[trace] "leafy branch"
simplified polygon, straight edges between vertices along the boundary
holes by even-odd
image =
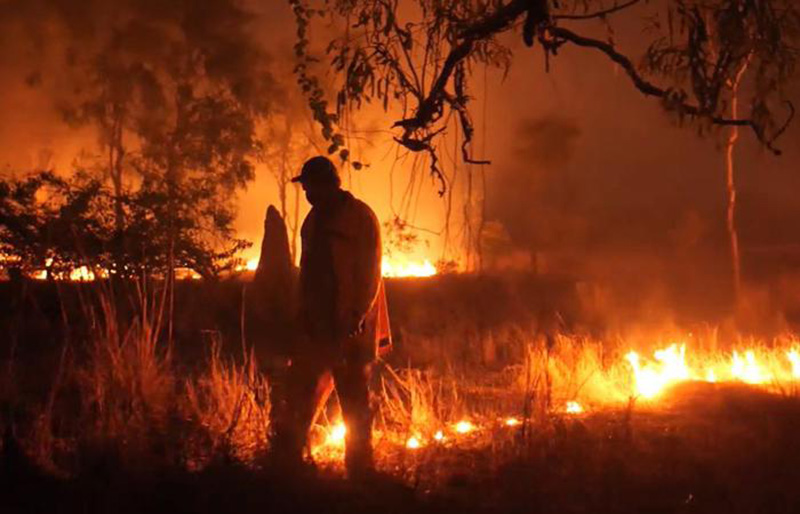
[[[548,62],[566,44],[595,50],[622,67],[640,93],[661,99],[663,107],[681,117],[717,126],[748,127],[763,146],[779,156],[776,142],[793,119],[794,107],[784,94],[783,87],[792,76],[798,55],[797,36],[800,31],[800,12],[791,0],[669,0],[666,5],[668,24],[648,27],[665,33],[650,44],[640,67],[612,42],[590,37],[560,23],[606,19],[647,2],[628,0],[608,6],[601,0],[448,0],[440,1],[418,0],[401,11],[399,0],[326,0],[318,10],[307,7],[312,0],[291,0],[298,24],[297,56],[303,60],[296,72],[325,138],[332,142],[328,152],[343,151],[344,138],[335,128],[343,105],[359,107],[375,98],[381,101],[384,109],[399,108],[401,114],[391,127],[399,131],[394,140],[409,151],[428,153],[431,174],[438,180],[442,196],[448,186],[439,166],[436,143],[454,118],[463,134],[461,149],[463,162],[485,164],[489,161],[474,158],[470,147],[474,136],[469,94],[473,65],[477,63],[508,70],[511,64],[511,50],[498,40],[500,35],[517,30],[528,48],[539,43]],[[315,59],[309,55],[308,29],[313,14],[346,23],[347,35],[334,37],[326,48],[334,71],[343,78],[337,97],[337,113],[329,113],[324,90],[311,71]],[[745,117],[731,118],[724,115],[730,81],[744,59],[754,59],[755,85],[751,112]],[[779,103],[789,112],[779,123],[775,107]],[[664,79],[665,85],[655,82],[656,75]]]

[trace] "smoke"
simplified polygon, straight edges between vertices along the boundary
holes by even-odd
[[[178,55],[189,48],[209,80],[227,84],[237,100],[257,113],[265,113],[281,105],[287,88],[273,74],[273,59],[253,33],[257,17],[233,0],[213,0],[200,2],[135,0],[73,2],[66,0],[33,0],[24,2],[7,2],[0,5],[0,86],[0,107],[6,115],[0,122],[0,158],[7,169],[19,170],[40,165],[36,156],[43,148],[51,151],[60,171],[69,171],[73,159],[82,152],[97,152],[92,127],[68,126],[67,122],[76,122],[76,111],[95,96],[108,93],[98,90],[97,77],[119,74],[117,89],[139,87],[144,101],[156,102],[152,87],[148,93],[138,77],[174,67]],[[181,73],[173,68],[170,73]]]
[[[516,131],[511,152],[512,159],[510,163],[499,170],[497,183],[488,208],[489,215],[503,223],[515,243],[532,251],[551,249],[565,243],[577,244],[581,237],[581,223],[575,212],[575,190],[574,177],[570,177],[568,165],[580,140],[581,131],[574,120],[554,115],[549,115],[539,118],[520,121]]]

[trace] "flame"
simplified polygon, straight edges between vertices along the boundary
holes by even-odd
[[[567,414],[580,414],[584,412],[584,409],[581,404],[575,401],[567,401],[565,410]]]
[[[436,441],[440,442],[444,441],[445,438],[443,432],[440,430],[438,430],[433,436]]]
[[[346,432],[346,425],[342,422],[338,422],[330,431],[326,439],[326,445],[333,446],[343,446],[345,440]]]
[[[47,269],[37,270],[32,273],[31,277],[36,280],[44,280],[48,279],[48,273]],[[46,269],[51,266],[53,262],[53,258],[46,258],[45,263]]]
[[[96,277],[94,272],[86,266],[82,266],[72,270],[69,275],[69,280],[74,281],[79,281],[83,282],[88,281],[94,281]]]
[[[437,274],[436,267],[427,259],[421,262],[415,262],[402,258],[383,256],[382,263],[382,276],[391,278],[408,277],[430,277]]]
[[[666,348],[654,352],[654,360],[643,364],[642,359],[635,351],[629,352],[625,357],[632,369],[635,390],[635,394],[646,399],[651,399],[659,395],[665,388],[678,382],[691,380],[712,383],[738,381],[753,385],[764,385],[779,380],[800,380],[800,349],[793,349],[780,353],[776,352],[774,356],[785,355],[792,372],[787,373],[787,368],[774,362],[768,366],[760,361],[755,349],[733,350],[727,365],[723,359],[712,365],[707,364],[695,371],[687,365],[685,345],[674,344]],[[704,373],[698,371],[704,368]]]
[[[191,268],[181,267],[175,269],[175,280],[198,280],[202,278],[202,276]]]
[[[437,274],[437,268],[427,259],[420,261],[413,261],[403,258],[393,258],[384,256],[382,262],[382,276],[392,278],[415,277],[430,277]],[[109,274],[107,270],[94,271],[86,266],[82,266],[72,270],[67,274],[57,274],[52,277],[58,280],[67,279],[73,281],[92,281],[98,278],[106,278]],[[174,272],[177,280],[190,279],[201,279],[201,275],[189,268],[177,267]],[[259,258],[250,258],[245,263],[234,268],[234,272],[255,272],[259,262]],[[47,269],[35,270],[30,274],[31,278],[38,280],[44,280],[48,278]],[[46,267],[50,267],[53,259],[48,259]]]
[[[792,374],[795,379],[800,379],[800,352],[794,349],[787,352],[787,356],[790,361],[792,368]]]
[[[766,381],[764,376],[752,350],[745,351],[745,357],[744,361],[734,349],[732,360],[731,373],[733,377],[749,384],[760,384]]]
[[[246,272],[244,271],[254,272],[258,267],[259,262],[259,258],[249,258],[244,264],[238,265],[233,269],[237,272]]]
[[[422,445],[419,438],[417,437],[412,436],[407,440],[406,444],[406,448],[411,449],[417,449],[421,447]]]
[[[516,418],[511,418],[505,419],[505,425],[511,427],[512,427],[516,426],[520,424],[520,421]]]
[[[473,431],[475,427],[471,422],[466,420],[462,420],[455,425],[455,429],[457,433],[462,434],[466,434]]]
[[[685,361],[685,345],[672,344],[665,349],[654,351],[654,358],[656,362],[642,365],[638,354],[632,350],[625,357],[633,368],[634,378],[637,395],[649,399],[655,397],[667,387],[679,381],[688,380],[691,375]]]
[[[37,270],[29,274],[31,278],[37,280],[44,280],[51,278],[62,281],[67,280],[75,282],[90,282],[100,278],[108,278],[109,273],[106,269],[94,270],[85,265],[73,269],[68,272],[56,272],[50,271],[51,275],[48,278],[48,269]],[[46,267],[49,269],[53,262],[53,258],[48,258],[45,263]]]

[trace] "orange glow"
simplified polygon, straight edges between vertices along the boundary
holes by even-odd
[[[505,425],[511,427],[512,427],[516,426],[520,424],[520,421],[516,418],[507,418],[505,421]]]
[[[200,274],[190,268],[175,268],[175,280],[198,280],[202,278]]]

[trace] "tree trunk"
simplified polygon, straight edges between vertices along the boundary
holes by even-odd
[[[115,228],[119,234],[124,230],[125,220],[122,196],[123,196],[123,163],[125,152],[123,141],[123,118],[122,107],[114,104],[113,108],[111,134],[109,145],[109,171],[114,191],[115,211]]]
[[[737,194],[735,180],[735,167],[734,152],[739,136],[739,126],[732,126],[729,130],[725,155],[726,185],[728,201],[727,205],[726,222],[730,245],[732,268],[732,277],[735,301],[739,301],[741,288],[741,263],[737,228],[735,220],[736,198]],[[731,84],[731,105],[730,110],[732,119],[738,119],[738,90],[742,77],[746,71],[750,62],[749,58],[742,66]]]

